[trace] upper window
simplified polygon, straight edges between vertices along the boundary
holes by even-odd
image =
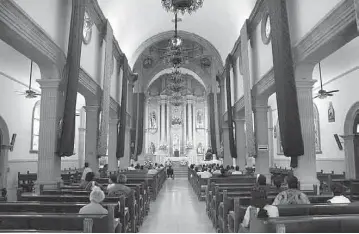
[[[36,153],[38,152],[39,146],[39,139],[40,121],[40,101],[37,101],[34,106],[32,120],[32,130],[31,135],[32,133],[31,140],[31,147],[30,151]]]

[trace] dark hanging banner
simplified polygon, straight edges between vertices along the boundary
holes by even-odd
[[[137,131],[136,152],[135,157],[137,162],[138,155],[141,155],[143,147],[143,142],[144,134],[143,136],[144,126],[144,121],[145,103],[145,94],[143,93],[138,93],[138,101],[137,120]]]
[[[296,168],[298,165],[298,156],[302,156],[304,153],[304,146],[302,136],[298,104],[294,70],[291,49],[291,45],[286,6],[286,0],[269,0],[264,2],[268,5],[271,27],[271,37],[272,45],[274,74],[276,89],[276,94],[278,110],[278,117],[280,129],[280,133],[284,155],[291,158],[291,167]]]
[[[230,83],[231,85],[230,78],[230,68],[231,68],[230,64],[232,64],[231,57],[229,57],[231,56],[227,57],[226,66],[226,82],[227,102],[227,108],[228,122],[227,120],[228,125],[229,141],[230,153],[232,158],[237,158],[236,146],[234,141],[233,122],[233,112],[231,100],[231,88]]]
[[[209,113],[210,132],[211,137],[211,141],[212,153],[217,155],[216,140],[215,122],[215,104],[214,93],[209,93],[208,97]]]
[[[58,155],[62,157],[67,156],[72,156],[74,152],[75,125],[78,84],[81,54],[83,31],[86,0],[79,0],[77,1],[72,1],[72,10],[69,39],[67,59],[64,72],[65,96],[65,101],[63,117],[60,126],[61,135],[59,139],[58,150]]]
[[[116,157],[119,158],[125,157],[124,156],[125,134],[126,127],[127,109],[127,75],[128,75],[126,66],[128,65],[124,62],[123,70],[122,87],[121,107],[120,114],[120,125],[118,134],[117,143]]]

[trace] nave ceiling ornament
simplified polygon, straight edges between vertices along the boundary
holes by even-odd
[[[203,4],[204,0],[161,0],[163,6],[167,12],[180,12],[183,14],[187,13],[192,14],[192,12],[196,12],[197,10],[203,6]]]

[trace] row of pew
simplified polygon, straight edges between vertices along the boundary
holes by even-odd
[[[251,211],[251,219],[249,232],[347,232],[357,232],[359,229],[359,215],[359,207],[353,198],[354,203],[348,204],[328,204],[327,202],[332,196],[331,194],[323,195],[317,195],[317,188],[313,185],[313,190],[303,191],[307,195],[312,204],[306,205],[296,205],[278,206],[280,217],[265,219],[257,219],[255,210]],[[189,182],[200,200],[205,200],[206,204],[206,211],[214,226],[218,232],[225,232],[236,233],[240,231],[240,225],[243,220],[245,212],[251,201],[251,190],[255,184],[255,176],[239,175],[233,175],[226,177],[214,177],[207,179],[200,178],[195,171],[189,168],[188,175]],[[268,185],[268,204],[272,203],[276,195],[286,188],[278,189],[274,186]]]
[[[102,232],[138,232],[139,229],[150,208],[150,202],[156,198],[166,178],[166,174],[164,168],[156,174],[151,175],[140,173],[125,173],[128,179],[126,185],[134,191],[132,197],[106,197],[102,204],[108,211],[108,215],[82,215],[78,214],[80,209],[84,206],[89,203],[89,197],[90,191],[81,190],[76,183],[69,185],[59,185],[54,189],[45,189],[40,185],[40,194],[36,194],[24,192],[20,188],[18,191],[18,202],[4,202],[0,203],[0,232]],[[108,178],[101,178],[96,181],[106,187],[108,182]]]

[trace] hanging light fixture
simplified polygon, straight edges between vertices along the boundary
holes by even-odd
[[[177,12],[175,14],[175,31],[174,35],[169,41],[169,43],[166,54],[165,55],[166,59],[164,60],[169,64],[171,64],[174,68],[178,68],[179,67],[184,63],[184,59],[182,51],[182,45],[183,41],[178,35],[177,25],[178,21]]]
[[[167,12],[171,11],[172,12],[180,12],[183,14],[187,13],[192,14],[192,12],[196,12],[197,10],[203,6],[203,4],[204,0],[161,0],[163,6]]]

